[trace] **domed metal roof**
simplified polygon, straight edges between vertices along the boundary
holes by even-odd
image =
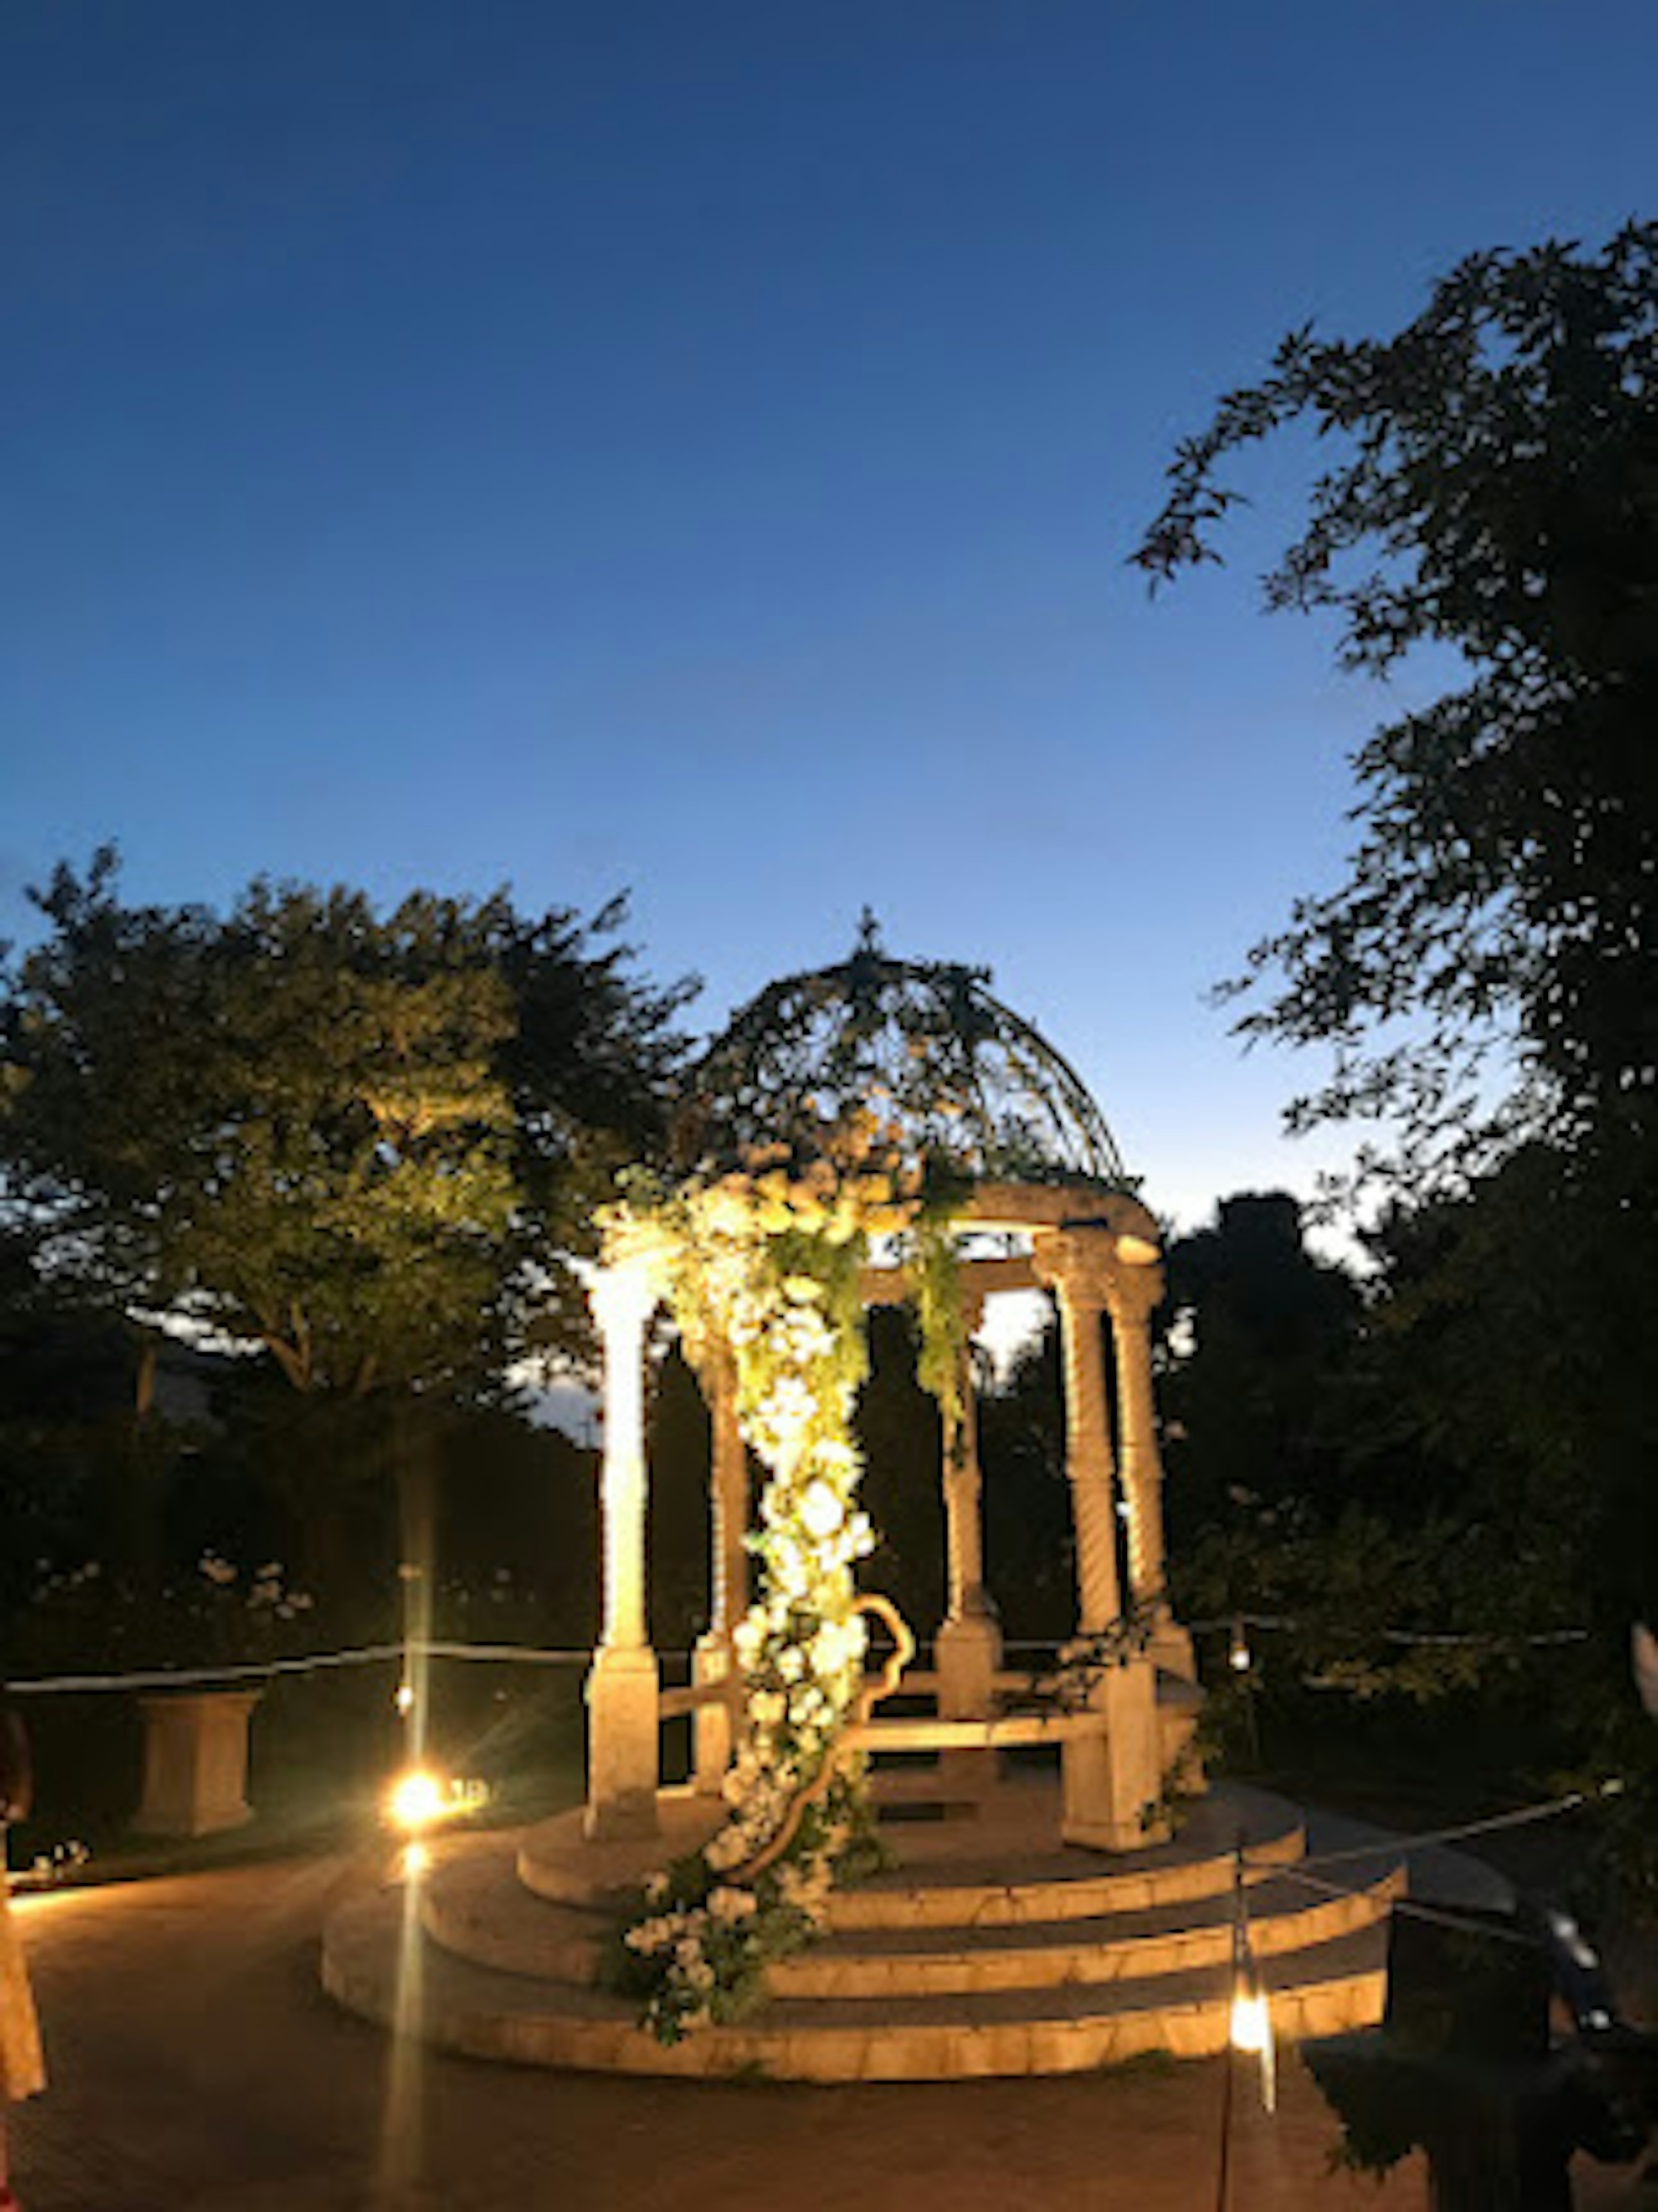
[[[687,1074],[679,1145],[685,1161],[739,1162],[749,1147],[784,1141],[810,1150],[826,1127],[866,1109],[898,1129],[902,1146],[918,1158],[939,1158],[972,1178],[1020,1182],[1082,1181],[1121,1190],[1133,1188],[1101,1112],[1073,1067],[1034,1029],[990,993],[988,971],[955,963],[903,961],[887,955],[867,909],[854,951],[844,963],[776,981],[747,1003]]]

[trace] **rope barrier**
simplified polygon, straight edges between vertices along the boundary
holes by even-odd
[[[1387,1834],[1377,1842],[1314,1854],[1294,1863],[1298,1869],[1336,1865],[1466,1840],[1472,1837],[1530,1825],[1579,1809],[1597,1801],[1622,1796],[1625,1785],[1620,1778],[1612,1778],[1594,1792],[1578,1791],[1498,1814],[1405,1836]],[[1246,1860],[1253,1866],[1283,1872],[1283,1863],[1257,1853],[1246,1852]]]
[[[1506,1928],[1499,1923],[1476,1920],[1441,1905],[1429,1905],[1405,1895],[1390,1899],[1390,1910],[1456,1932],[1486,1936],[1533,1949],[1544,1948],[1540,1938],[1515,1929]],[[1279,1869],[1281,1877],[1327,1897],[1347,1898],[1356,1893],[1343,1885],[1325,1881],[1302,1872],[1299,1864]]]
[[[587,1665],[592,1659],[592,1650],[426,1640],[350,1648],[337,1652],[186,1668],[160,1668],[112,1674],[81,1674],[9,1680],[9,1691],[19,1696],[227,1684],[422,1656],[461,1661],[546,1665]],[[1436,1646],[1468,1645],[1508,1642],[1544,1646],[1588,1640],[1590,1631],[1574,1627],[1506,1638],[1496,1635],[1387,1630],[1379,1632],[1387,1641]],[[1287,1616],[1247,1613],[1190,1624],[1194,1635],[1229,1632],[1236,1623],[1258,1629],[1288,1630],[1300,1625]],[[1009,1639],[1003,1646],[1004,1652],[1054,1654],[1071,1638]],[[694,1656],[688,1651],[661,1650],[659,1658],[686,1662]]]
[[[1592,1632],[1586,1627],[1572,1627],[1512,1635],[1496,1632],[1428,1632],[1389,1627],[1375,1632],[1382,1640],[1401,1644],[1451,1648],[1508,1644],[1545,1648],[1590,1640]],[[1190,1632],[1201,1635],[1229,1632],[1234,1626],[1271,1631],[1293,1631],[1304,1625],[1293,1617],[1246,1612],[1189,1624]]]
[[[20,1696],[213,1686],[419,1657],[552,1665],[590,1663],[592,1652],[501,1644],[477,1645],[411,1638],[406,1642],[352,1648],[340,1651],[210,1667],[143,1669],[113,1674],[82,1674],[8,1680],[9,1693]],[[669,1659],[689,1659],[689,1653],[665,1652],[658,1656]]]

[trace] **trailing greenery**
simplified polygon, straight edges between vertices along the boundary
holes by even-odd
[[[961,1292],[960,1267],[954,1240],[936,1192],[931,1194],[932,1203],[905,1238],[905,1254],[920,1337],[916,1377],[940,1408],[946,1464],[958,1465],[965,1447],[963,1384],[968,1337]]]

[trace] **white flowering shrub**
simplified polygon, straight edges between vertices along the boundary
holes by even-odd
[[[23,1673],[71,1668],[113,1673],[126,1668],[212,1668],[266,1661],[303,1639],[315,1604],[311,1594],[292,1585],[280,1561],[243,1569],[210,1547],[202,1552],[192,1571],[148,1589],[92,1560],[70,1569],[52,1569],[46,1561],[36,1563],[40,1577],[14,1627]]]

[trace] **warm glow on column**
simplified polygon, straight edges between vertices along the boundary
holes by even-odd
[[[1143,1266],[1118,1272],[1109,1303],[1117,1364],[1119,1413],[1121,1429],[1121,1474],[1128,1510],[1129,1565],[1132,1596],[1140,1601],[1162,1598],[1166,1569],[1161,1495],[1162,1474],[1157,1441],[1150,1351],[1149,1316],[1162,1290],[1161,1271]]]
[[[971,1605],[983,1606],[984,1578],[982,1508],[983,1480],[979,1461],[976,1396],[977,1382],[972,1344],[982,1318],[984,1297],[967,1292],[963,1302],[964,1344],[960,1377],[960,1401],[959,1424],[953,1437],[946,1434],[943,1485],[946,1529],[948,1608],[950,1619],[960,1619]]]
[[[1112,1499],[1113,1470],[1100,1327],[1109,1283],[1106,1248],[1100,1232],[1069,1231],[1036,1239],[1032,1261],[1039,1277],[1055,1290],[1059,1307],[1064,1356],[1067,1463],[1076,1537],[1080,1627],[1084,1635],[1107,1628],[1121,1613],[1121,1593],[1118,1570],[1116,1519]]]
[[[596,1271],[590,1286],[590,1299],[602,1338],[605,1435],[601,1477],[605,1598],[604,1645],[611,1649],[642,1647],[646,1641],[644,1595],[646,1486],[643,1423],[643,1362],[645,1328],[656,1298],[644,1270],[620,1263]]]
[[[728,1348],[722,1347],[715,1358],[711,1395],[710,1540],[711,1545],[710,1631],[726,1636],[747,1610],[748,1602],[747,1504],[747,1473],[745,1447],[738,1422],[735,1366]]]

